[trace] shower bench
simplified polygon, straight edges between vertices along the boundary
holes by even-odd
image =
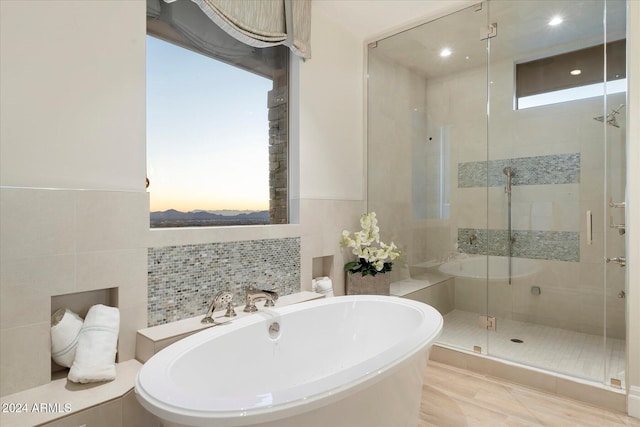
[[[397,281],[391,283],[390,290],[390,294],[394,296],[402,297],[427,303],[435,308],[443,315],[453,310],[455,306],[455,296],[454,279],[450,276],[439,272],[430,266],[419,265],[410,267],[410,277]]]

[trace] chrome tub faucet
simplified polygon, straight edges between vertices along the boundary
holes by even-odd
[[[268,290],[259,290],[252,286],[246,287],[246,303],[243,312],[254,312],[259,311],[255,304],[256,301],[264,299],[265,300],[265,307],[273,307],[278,298],[277,292]]]
[[[233,294],[228,291],[219,291],[215,296],[213,300],[210,305],[206,315],[201,321],[201,323],[210,324],[216,323],[215,322],[212,316],[215,309],[221,307],[226,306],[227,310],[225,314],[226,317],[232,317],[236,316],[232,303],[233,298]]]

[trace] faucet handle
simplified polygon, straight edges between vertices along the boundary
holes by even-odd
[[[225,314],[225,317],[229,317],[229,318],[237,316],[237,314],[234,309],[232,302],[229,302],[227,306],[227,310]]]

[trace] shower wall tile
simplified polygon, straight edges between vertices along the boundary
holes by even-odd
[[[551,286],[560,286],[576,290],[585,285],[580,281],[579,276],[582,269],[582,263],[578,263],[550,260],[541,260],[539,262],[540,268],[535,278],[535,285],[544,287]]]
[[[581,288],[592,289],[601,289],[603,285],[604,278],[605,268],[602,262],[598,263],[594,263],[582,262],[580,264],[580,268],[577,273],[577,277]]]
[[[463,188],[476,187],[497,187],[505,185],[506,179],[503,170],[507,166],[512,168],[514,174],[512,180],[513,186],[524,185],[567,184],[580,182],[580,153],[563,154],[518,158],[460,163],[458,167],[458,186]]]
[[[234,305],[244,304],[244,288],[249,285],[264,289],[274,289],[281,295],[286,295],[296,292],[300,289],[300,237],[290,238],[255,240],[148,248],[148,325],[153,326],[195,316],[206,313],[208,306],[216,293],[224,290],[234,293]]]
[[[581,231],[581,263],[592,263],[597,264],[602,263],[605,252],[605,242],[604,244],[605,235],[602,230],[596,228],[592,234],[592,244],[587,244],[587,235],[586,230]],[[596,227],[599,223],[594,220],[594,224]]]
[[[512,249],[512,256],[516,257],[551,260],[580,262],[579,232],[512,230],[512,236],[515,240]],[[458,233],[459,251],[470,254],[486,254],[496,256],[508,256],[508,243],[507,230],[459,228]]]

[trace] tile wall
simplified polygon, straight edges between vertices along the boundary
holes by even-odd
[[[216,293],[220,291],[231,291],[234,295],[234,305],[244,305],[245,287],[252,285],[260,289],[276,290],[280,296],[300,291],[300,238],[293,238],[251,240],[149,248],[148,253],[148,325],[153,326],[204,314]]]
[[[529,185],[562,184],[579,183],[580,173],[580,153],[570,153],[552,155],[502,159],[488,161],[479,161],[460,163],[458,167],[458,187],[464,188],[479,187],[495,187],[505,186],[506,176],[504,172],[504,167],[511,167],[513,176],[512,181],[512,186]]]
[[[523,230],[513,229],[512,234],[513,244],[511,248],[512,257],[578,262],[580,257],[579,250],[579,233],[566,231]],[[458,228],[459,251],[469,254],[486,254],[492,256],[508,256],[509,254],[507,230]]]
[[[543,200],[526,206],[518,196],[522,186],[535,185],[551,186],[561,184],[578,184],[580,179],[580,153],[552,155],[458,163],[458,188],[467,188],[506,187],[506,177],[503,168],[510,167],[512,171],[512,193],[516,198],[516,221],[520,227],[525,225],[526,229],[512,228],[512,237],[514,241],[511,250],[514,257],[578,262],[580,258],[579,235],[578,231],[549,231],[553,222],[542,220],[538,217],[553,217],[554,204]],[[461,252],[472,254],[486,254],[494,256],[508,256],[508,238],[506,229],[466,228],[458,228],[458,247]],[[546,187],[549,192],[554,192],[554,187]],[[573,208],[567,214],[575,214]],[[575,185],[574,190],[579,190]]]
[[[118,348],[118,361],[134,358],[136,330],[146,326],[146,267],[147,251],[145,239],[148,227],[147,194],[143,192],[33,189],[19,188],[1,188],[0,193],[0,243],[0,284],[0,341],[0,395],[9,394],[47,383],[51,380],[50,334],[51,299],[55,296],[105,289],[116,288],[118,306],[121,318]]]

